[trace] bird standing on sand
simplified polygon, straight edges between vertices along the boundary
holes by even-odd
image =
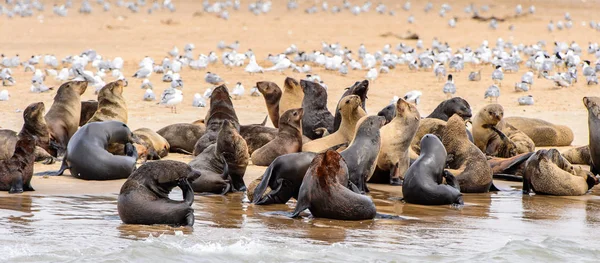
[[[530,71],[528,71],[522,76],[521,81],[523,83],[527,83],[525,84],[532,85],[533,83],[533,79],[534,73]]]
[[[374,81],[378,76],[378,72],[376,68],[372,68],[367,72],[366,76],[366,80],[367,79],[372,82],[374,82]]]
[[[498,86],[494,84],[489,87],[488,88],[485,93],[484,95],[484,99],[490,98],[490,104],[492,101],[492,99],[495,99],[496,103],[498,102],[498,98],[500,95],[500,90]]]
[[[165,105],[170,107],[172,113],[177,113],[176,106],[177,104],[181,103],[183,99],[183,95],[181,90],[177,89],[169,88],[162,93],[161,98],[160,105]]]
[[[234,100],[239,100],[244,95],[245,91],[245,90],[241,82],[237,82],[235,87],[233,89],[231,93],[232,96]]]
[[[528,95],[528,96],[519,97],[518,100],[519,105],[532,105],[534,104],[534,100],[532,95]]]
[[[141,85],[141,89],[153,89],[153,86],[149,79],[144,79]]]
[[[245,71],[251,74],[256,73],[263,73],[263,69],[256,61],[256,59],[254,55],[253,54],[250,58],[249,64],[245,67]]]
[[[261,96],[260,92],[256,86],[255,86],[251,88],[250,91],[250,96],[257,97]]]
[[[155,94],[154,93],[151,88],[147,88],[144,94],[143,99],[145,101],[152,101],[156,100]]]
[[[446,94],[448,98],[451,98],[456,92],[456,86],[455,86],[452,74],[449,74],[447,78],[447,82],[444,84],[443,89],[444,94]]]
[[[529,85],[527,83],[523,82],[518,82],[516,83],[515,84],[515,90],[516,92],[520,92],[522,91],[524,92],[529,91]]]
[[[439,81],[443,80],[444,77],[446,77],[446,70],[443,64],[438,62],[438,63],[435,64],[434,69],[434,73],[436,77]]]
[[[469,76],[468,77],[469,81],[480,81],[481,79],[481,72],[480,70],[476,72],[470,72]]]
[[[193,101],[192,106],[197,107],[205,107],[206,105],[206,101],[205,97],[202,96],[198,93],[196,93],[195,92]]]
[[[207,72],[205,76],[205,81],[210,84],[217,85],[223,82],[222,78],[216,74],[215,73]]]
[[[415,103],[413,104],[418,105],[420,101],[420,97],[422,96],[422,92],[417,90],[413,90],[406,93],[403,98],[408,102],[411,103]]]
[[[502,70],[502,66],[501,65],[497,65],[495,70],[492,73],[492,79],[497,85],[501,86],[501,82],[504,78],[504,74]]]

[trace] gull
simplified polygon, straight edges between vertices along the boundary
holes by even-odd
[[[393,104],[395,105],[400,98],[397,96],[393,96],[391,100],[390,101],[390,105]]]
[[[58,76],[58,72],[54,69],[45,69],[46,73],[47,76],[51,76],[55,78]]]
[[[193,107],[204,107],[206,106],[206,102],[205,97],[204,97],[198,93],[196,93],[195,92],[194,97],[192,104]]]
[[[5,90],[0,91],[0,101],[8,101],[10,97],[10,95],[8,91],[9,90],[3,89]]]
[[[139,69],[138,70],[132,77],[142,79],[148,78],[151,74],[153,70],[151,63],[150,65],[146,64],[146,65]]]
[[[176,106],[177,104],[181,103],[183,99],[183,95],[181,90],[171,88],[167,88],[169,89],[164,90],[161,96],[161,100],[159,104],[161,105],[165,105],[170,107],[172,113],[177,113]]]
[[[186,52],[190,52],[194,50],[195,49],[195,45],[193,43],[189,43],[184,46],[184,51]]]
[[[475,72],[470,72],[469,76],[468,77],[469,81],[480,81],[481,79],[481,72],[480,70]]]
[[[532,95],[528,95],[528,96],[519,97],[518,100],[519,105],[533,105],[534,103],[534,99]]]
[[[205,81],[210,84],[217,85],[223,81],[221,78],[221,77],[216,74],[209,72],[208,71],[205,75]]]
[[[521,78],[521,82],[530,85],[534,84],[533,83],[533,79],[534,73],[530,71],[527,71]]]
[[[492,101],[492,99],[495,99],[496,103],[498,102],[498,98],[500,95],[500,90],[498,86],[494,84],[489,87],[488,88],[485,93],[484,95],[484,99],[490,98],[490,104]]]
[[[552,20],[550,20],[549,24],[547,26],[548,31],[551,32],[554,30],[554,25]]]
[[[543,71],[542,74],[546,79],[551,80],[554,82],[555,87],[568,87],[572,84],[567,80],[565,73],[557,73],[553,76],[549,76],[547,71]]]
[[[444,77],[446,77],[446,70],[443,64],[438,62],[437,62],[434,67],[434,73],[436,77],[439,81],[443,80]]]
[[[266,71],[277,71],[284,72],[282,71],[290,67],[292,63],[291,62],[287,57],[284,57],[278,61],[275,65],[265,70]]]
[[[385,66],[381,66],[379,70],[380,73],[385,73],[383,74],[388,73],[389,73],[390,70],[389,67]]]
[[[584,60],[583,67],[583,76],[590,76],[595,74],[595,69],[590,66],[591,62],[588,60]]]
[[[231,93],[232,96],[234,100],[239,100],[244,95],[245,91],[245,90],[241,82],[237,82],[235,87],[233,89]]]
[[[32,86],[30,87],[30,91],[36,93],[46,92],[47,91],[52,89],[43,84],[42,80],[43,79],[34,77],[32,80]]]
[[[524,92],[529,91],[530,88],[528,83],[524,82],[519,82],[515,83],[515,91],[519,92],[522,91]]]
[[[102,78],[98,76],[94,76],[94,82],[90,82],[88,83],[92,84],[95,90],[95,94],[99,94],[98,93],[106,84],[102,79]]]
[[[448,21],[448,25],[452,28],[454,28],[456,25],[456,18],[452,18]]]
[[[61,70],[55,78],[56,81],[62,82],[66,81],[69,77],[69,70],[66,68],[62,68]]]
[[[183,89],[183,80],[179,78],[174,78],[171,82],[171,83],[170,87],[172,88]]]
[[[502,70],[502,66],[501,65],[497,65],[495,70],[492,73],[492,80],[497,84],[500,86],[501,86],[501,81],[503,80],[504,76],[504,74]]]
[[[594,74],[595,75],[587,76],[586,79],[587,85],[598,85],[598,79],[596,75]]]
[[[420,101],[420,97],[422,96],[422,92],[417,90],[412,90],[414,91],[410,91],[404,95],[404,100],[406,100],[408,102],[413,103],[416,105],[418,105]]]
[[[209,87],[203,94],[203,96],[205,99],[209,99],[211,97],[212,93],[212,88]]]
[[[342,63],[340,68],[339,71],[340,74],[344,75],[348,74],[348,67],[346,63]]]
[[[250,60],[248,64],[245,68],[245,71],[251,74],[256,73],[263,73],[263,68],[256,62],[256,58],[253,54],[251,57],[250,55]]]
[[[319,83],[318,82],[322,81],[319,75],[315,74],[307,74],[306,76],[306,80]]]
[[[86,81],[91,84],[94,84],[96,81],[96,79],[93,74],[89,71],[82,70],[84,69],[80,67],[76,67],[74,70],[74,75],[76,76],[74,80],[85,81]]]
[[[373,82],[378,76],[378,72],[376,68],[372,68],[367,72],[366,76],[366,80],[367,79]]]
[[[446,94],[450,99],[456,92],[456,86],[455,86],[452,74],[449,74],[447,78],[447,82],[444,84],[443,89],[444,94]]]
[[[153,86],[149,79],[145,79],[142,81],[141,88],[142,89],[153,89]]]
[[[250,91],[250,95],[256,97],[260,96],[261,95],[260,92],[256,86],[255,86],[251,88]]]
[[[155,94],[154,93],[151,88],[147,88],[144,94],[143,99],[145,101],[152,101],[156,100]]]
[[[111,64],[111,68],[121,70],[123,68],[124,60],[120,57],[115,57],[112,62]]]

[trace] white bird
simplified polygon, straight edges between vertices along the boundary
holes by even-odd
[[[160,105],[165,105],[170,107],[172,113],[177,113],[176,106],[183,101],[183,96],[182,91],[178,89],[169,88],[162,92],[161,98]]]
[[[501,65],[497,65],[495,70],[492,73],[492,80],[497,84],[500,86],[501,86],[501,81],[502,81],[504,77],[504,73],[503,73]]]
[[[484,95],[484,99],[490,98],[490,102],[491,104],[493,98],[496,102],[498,102],[498,98],[500,95],[500,90],[498,86],[496,85],[491,85],[486,91]]]
[[[417,90],[407,92],[404,96],[404,100],[405,100],[408,102],[413,103],[416,105],[418,105],[420,101],[420,97],[422,96],[422,92]]]
[[[111,65],[112,69],[116,69],[121,70],[123,68],[124,60],[120,57],[115,57],[112,62]]]
[[[529,91],[530,88],[528,83],[524,82],[519,82],[515,83],[515,91],[519,92],[523,91],[524,92]]]
[[[69,77],[69,70],[66,68],[62,68],[61,70],[55,78],[56,81],[62,82],[66,81]]]
[[[286,69],[290,67],[292,63],[291,62],[287,57],[283,57],[273,66],[269,68],[268,68],[264,71],[277,71],[282,72]]]
[[[447,82],[444,84],[443,89],[444,94],[446,94],[450,99],[456,92],[456,86],[455,86],[452,74],[449,74],[447,78]]]
[[[136,71],[136,73],[131,77],[142,79],[148,78],[152,73],[153,72],[153,68],[151,64],[147,64]]]
[[[376,68],[372,68],[367,72],[366,77],[366,79],[370,80],[372,83],[378,76],[378,72]]]
[[[42,80],[43,79],[34,77],[32,80],[32,86],[30,87],[30,91],[36,93],[46,92],[47,91],[52,89],[43,84]]]
[[[260,92],[256,86],[254,88],[253,86],[250,90],[250,96],[252,96],[257,97],[261,95]]]
[[[212,88],[206,88],[208,89],[204,92],[203,96],[205,99],[209,99],[211,96],[212,92]]]
[[[587,76],[586,79],[587,85],[598,85],[598,79],[596,75],[594,74],[595,75]]]
[[[217,85],[222,82],[223,82],[222,78],[216,74],[215,73],[207,72],[205,75],[205,81],[210,84]]]
[[[153,86],[149,79],[145,79],[142,81],[141,88],[142,89],[153,89]]]
[[[239,100],[244,95],[245,91],[245,90],[241,82],[237,82],[236,86],[234,88],[231,93],[232,96],[234,100]]]
[[[542,74],[546,79],[551,80],[554,82],[555,87],[568,87],[572,84],[567,80],[565,73],[555,73],[555,75],[551,76],[549,76],[547,71],[543,71]]]
[[[527,95],[529,96],[523,96],[518,98],[518,101],[519,105],[533,105],[534,103],[534,99],[532,95]]]
[[[481,79],[481,71],[476,71],[478,72],[470,72],[469,76],[468,77],[469,81],[480,81]]]
[[[144,94],[143,99],[145,101],[152,101],[156,100],[155,94],[154,93],[151,88],[147,88]]]
[[[177,47],[175,46],[174,45],[173,49],[171,49],[168,53],[169,55],[173,57],[177,57],[179,55],[179,51]]]
[[[251,57],[250,55],[250,60],[248,64],[245,68],[245,71],[251,74],[256,73],[263,73],[263,68],[256,62],[256,58],[253,54]]]
[[[8,90],[4,89],[5,90],[0,91],[0,101],[8,101],[10,97]]]
[[[397,96],[392,96],[394,97],[390,100],[390,104],[394,104],[395,105],[399,99],[399,97]]]
[[[530,71],[528,71],[522,76],[521,81],[521,82],[525,83],[529,85],[532,85],[533,83],[533,79],[534,73]]]
[[[97,93],[107,84],[98,76],[94,76],[94,80],[93,84],[92,84],[95,90],[95,94],[99,94]]]
[[[192,106],[197,107],[205,107],[206,105],[206,101],[205,97],[204,97],[198,93],[196,93],[195,92],[193,101]]]

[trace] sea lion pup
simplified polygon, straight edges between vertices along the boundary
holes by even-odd
[[[356,95],[350,95],[341,99],[337,107],[342,119],[340,129],[332,134],[312,141],[302,146],[302,150],[308,152],[321,152],[333,146],[348,142],[353,139],[356,129],[358,120],[367,115],[361,105],[361,98]]]
[[[21,193],[24,191],[34,191],[31,185],[31,180],[33,173],[33,168],[35,157],[34,153],[36,141],[36,137],[25,133],[19,135],[13,155],[8,159],[4,160],[0,160],[0,190],[7,191],[12,194],[17,193]]]
[[[303,87],[299,84],[297,80],[287,77],[284,81],[284,87],[283,92],[279,101],[279,115],[280,117],[287,111],[291,109],[301,108],[302,106],[304,95]]]
[[[266,81],[261,81],[256,83],[256,87],[263,96],[264,97],[269,116],[272,123],[275,128],[278,128],[279,118],[280,114],[279,109],[280,100],[282,96],[282,92],[278,85],[272,82]]]
[[[454,204],[463,205],[462,195],[457,181],[451,173],[444,170],[447,154],[444,146],[437,136],[430,134],[426,134],[421,141],[421,152],[419,157],[410,167],[406,172],[402,189],[404,200],[409,203],[425,205],[439,205]],[[447,184],[442,184],[444,178]]]
[[[194,199],[194,194],[190,182],[195,180],[201,176],[200,172],[181,162],[168,160],[145,163],[135,171],[134,171],[121,188],[117,205],[119,217],[126,224],[142,224],[146,225],[161,224],[180,226],[192,226],[194,223],[194,216],[192,206]],[[178,201],[172,200],[168,196],[172,189],[177,186],[183,191],[183,201]]]
[[[455,114],[448,121],[442,137],[442,142],[447,152],[446,168],[454,175],[460,187],[460,191],[464,193],[481,193],[488,192],[492,183],[492,170],[489,165],[485,156],[473,143],[469,141],[465,128],[465,124],[463,119],[459,115]]]
[[[472,117],[472,112],[470,106],[468,102],[462,98],[458,97],[455,97],[450,99],[443,101],[436,107],[430,115],[425,118],[432,118],[439,119],[444,121],[448,121],[450,117],[456,114],[460,116],[464,121]]]
[[[533,190],[537,194],[542,194],[562,196],[575,196],[584,194],[595,185],[599,183],[593,174],[580,168],[575,168],[555,149],[548,150],[539,150],[528,159],[523,179],[523,193],[528,194]]]
[[[193,154],[194,156],[198,155],[211,144],[215,143],[219,131],[222,123],[227,120],[233,124],[237,131],[239,131],[240,127],[239,121],[232,103],[231,98],[225,85],[220,85],[213,90],[210,101],[210,108],[205,119],[206,129],[205,133],[196,143],[194,147]]]
[[[596,175],[600,174],[600,97],[584,97],[583,102],[586,107],[588,111],[589,142],[590,164],[590,169],[592,173]]]
[[[376,215],[376,208],[372,200],[368,197],[347,189],[350,184],[346,163],[340,154],[334,151],[329,150],[325,152],[317,155],[313,160],[304,178],[299,192],[297,205],[291,217],[299,217],[301,212],[308,209],[314,217],[342,220],[360,220],[373,219]]]
[[[159,135],[166,139],[170,146],[169,151],[175,153],[180,153],[187,154],[191,155],[194,149],[195,144],[204,134],[206,130],[205,126],[201,125],[197,125],[186,123],[179,123],[166,126],[157,131]]]
[[[16,143],[17,143],[19,134],[24,134],[36,137],[36,161],[38,156],[47,156],[43,159],[47,165],[54,162],[54,158],[45,154],[46,152],[51,155],[56,155],[54,148],[50,146],[50,136],[48,126],[44,117],[45,107],[43,102],[37,102],[29,105],[23,112],[24,125],[18,134],[11,130],[1,130],[2,132],[0,136],[0,160],[8,159],[12,157],[15,150]],[[33,171],[33,167],[28,167],[28,171]]]
[[[569,149],[563,152],[562,151],[563,158],[564,157],[572,164],[579,164],[590,165],[591,161],[590,150],[588,145],[584,145],[586,146],[582,146],[574,148]]]
[[[77,130],[79,126],[81,111],[81,106],[80,97],[86,90],[88,83],[85,81],[71,81],[62,84],[57,91],[57,93],[54,98],[54,102],[45,116],[45,119],[49,129],[50,135],[50,142],[52,150],[55,154],[51,153],[54,157],[64,155],[68,143],[70,139]]]
[[[98,108],[94,114],[87,123],[106,121],[110,120],[117,121],[127,124],[128,118],[127,106],[125,100],[122,95],[124,86],[124,80],[118,80],[107,84],[99,91],[98,96]]]
[[[292,109],[285,112],[280,118],[278,135],[275,139],[253,152],[251,156],[252,162],[254,165],[261,166],[269,166],[273,160],[279,156],[290,153],[298,152],[302,150],[302,121],[304,112],[302,108],[297,109]]]
[[[381,146],[377,160],[377,168],[369,182],[376,183],[388,183],[392,185],[401,185],[404,175],[410,164],[410,159],[409,150],[410,144],[419,126],[420,118],[420,114],[415,106],[400,98],[396,104],[396,117],[388,124],[382,127],[380,132],[381,136]]]
[[[549,146],[570,146],[574,138],[573,132],[569,127],[562,125],[556,125],[540,119],[521,117],[507,117],[503,120],[525,134],[532,139],[536,147]]]
[[[502,106],[498,104],[489,104],[480,110],[473,120],[473,129],[472,131],[475,145],[483,152],[487,155],[506,158],[516,156],[514,155],[529,152],[533,152],[535,146],[532,140],[525,134],[509,124],[504,122],[503,117],[504,112]],[[507,137],[505,138],[501,135],[503,134]]]
[[[347,88],[344,93],[341,97],[335,112],[334,121],[334,127],[333,132],[337,132],[342,122],[342,115],[340,114],[339,105],[342,100],[347,96],[352,95],[356,95],[360,97],[361,101],[361,106],[364,111],[366,111],[366,103],[367,95],[369,88],[369,84],[368,80],[364,80],[360,82],[355,82],[351,87]]]
[[[134,136],[136,136],[143,141],[152,148],[152,151],[149,151],[149,153],[153,153],[157,156],[148,156],[150,160],[157,160],[163,158],[167,156],[170,148],[169,142],[164,138],[157,133],[150,129],[146,128],[140,128],[133,131]]]
[[[327,91],[319,84],[311,81],[301,80],[300,83],[304,92],[304,97],[302,103],[302,107],[304,110],[304,116],[302,120],[302,134],[313,140],[318,138],[318,136],[315,132],[315,129],[322,127],[326,128],[331,135],[333,132],[333,126],[334,118],[327,108]]]
[[[138,155],[136,148],[132,145],[133,139],[133,134],[125,123],[115,121],[107,121],[103,122],[95,122],[89,123],[80,128],[73,136],[68,145],[66,155],[58,175],[62,175],[65,169],[70,169],[72,176],[86,180],[110,180],[127,178],[136,168],[136,162]],[[110,143],[116,143],[125,144],[125,156],[117,155],[112,154],[106,150]]]
[[[99,103],[95,100],[89,100],[87,101],[81,101],[81,110],[80,121],[79,125],[80,127],[86,124],[94,115],[98,108]]]

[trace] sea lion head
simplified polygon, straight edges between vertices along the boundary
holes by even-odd
[[[303,114],[304,113],[303,108],[297,108],[295,109],[291,109],[284,112],[280,118],[279,123],[279,127],[282,127],[287,125],[299,130],[300,131],[302,130],[302,126],[301,126]]]
[[[455,114],[457,114],[465,120],[466,120],[472,117],[472,112],[469,103],[465,100],[459,97],[455,97],[446,101],[445,113],[447,116],[451,116]]]
[[[108,139],[109,137],[108,143],[122,143],[122,144],[135,142],[134,134],[132,132],[126,124],[118,121],[107,121],[98,123],[104,126],[100,127],[104,127],[108,134]]]
[[[382,126],[386,124],[386,119],[382,116],[363,116],[357,123],[357,127],[356,136],[364,136],[376,139],[379,135],[379,130]]]
[[[468,136],[466,132],[466,127],[465,122],[461,116],[457,114],[453,114],[449,119],[443,132],[444,134],[444,138],[464,139],[468,140]],[[445,135],[447,134],[448,136]]]
[[[23,112],[24,123],[24,127],[29,133],[38,137],[38,146],[42,147],[45,150],[50,154],[56,154],[56,150],[50,147],[49,144],[50,137],[48,127],[44,116],[45,112],[45,106],[43,102],[31,103]]]
[[[445,164],[446,162],[447,153],[445,147],[437,136],[433,134],[427,134],[421,139],[420,150],[420,156],[426,155],[435,156],[436,163],[441,163]]]
[[[230,95],[227,88],[225,84],[223,84],[213,89],[210,99],[211,100],[211,104],[212,106],[214,100],[214,102],[223,101],[227,101],[231,102]]]
[[[359,96],[357,95],[348,95],[341,99],[338,105],[338,109],[342,115],[343,116],[347,116],[351,115],[353,111],[354,111],[359,107],[360,107],[362,102]]]
[[[351,94],[358,95],[363,103],[365,102],[368,97],[367,98],[367,94],[369,90],[369,81],[367,80],[362,80],[364,81],[357,82],[350,88],[351,90]]]
[[[284,81],[284,89],[287,91],[296,91],[300,90],[300,86],[298,82],[298,81],[293,78],[289,77],[287,77]]]
[[[313,105],[319,108],[325,107],[327,102],[327,92],[324,87],[319,84],[315,82],[304,80],[300,80],[300,84],[305,95],[305,102],[307,97],[309,99],[310,105]]]
[[[484,124],[496,126],[503,118],[503,113],[504,115],[503,107],[499,104],[490,104],[482,108],[479,112],[479,117],[483,120]]]
[[[420,119],[420,115],[415,105],[409,103],[405,100],[403,98],[399,98],[399,99],[396,104],[396,118],[401,118],[409,122],[417,121],[417,123]]]
[[[256,87],[266,100],[273,103],[278,102],[282,95],[282,92],[280,88],[275,83],[267,81],[261,81],[256,83]]]
[[[396,106],[395,104],[391,104],[387,106],[380,111],[379,111],[377,115],[385,118],[386,124],[393,120],[395,118],[396,114],[396,109],[395,111]]]
[[[88,81],[70,81],[62,84],[59,88],[57,92],[58,95],[58,93],[62,93],[61,91],[69,89],[74,91],[80,95],[82,95],[86,90],[88,85]]]
[[[148,189],[155,193],[162,198],[168,198],[168,194],[174,187],[178,186],[183,179],[187,179],[190,183],[201,176],[200,171],[193,169],[187,164],[182,162],[170,160],[159,160],[161,161],[150,162],[146,163],[138,168],[129,178],[120,191],[122,195],[126,189],[130,191],[135,189],[130,187],[128,182],[133,181],[137,181]]]
[[[583,102],[589,113],[596,117],[600,117],[600,97],[584,97],[583,100]]]

